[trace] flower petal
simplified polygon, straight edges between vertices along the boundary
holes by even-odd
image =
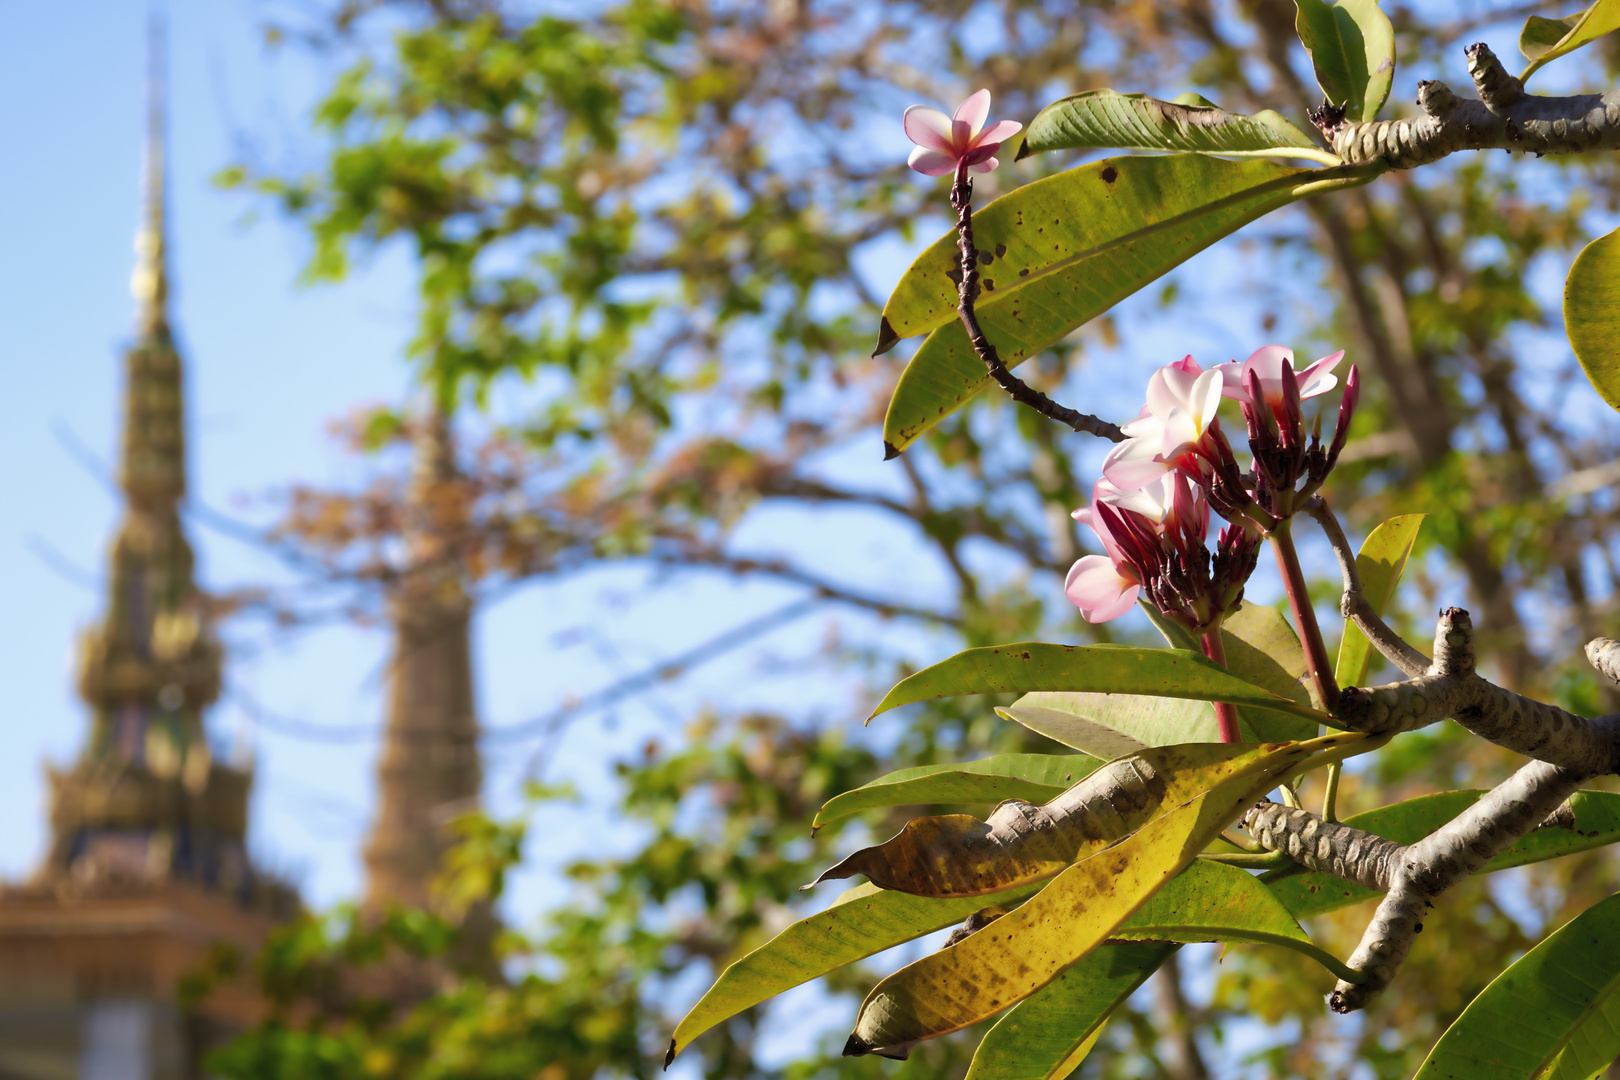
[[[1192,386],[1190,397],[1190,411],[1197,420],[1197,429],[1200,436],[1207,430],[1216,415],[1222,395],[1224,377],[1218,366],[1199,376]]]
[[[1242,362],[1232,361],[1218,365],[1213,369],[1222,372],[1222,393],[1224,397],[1241,402],[1248,401],[1248,396],[1244,379],[1244,366]]]
[[[1156,439],[1129,439],[1110,450],[1103,464],[1102,470],[1108,481],[1122,491],[1136,490],[1158,480],[1171,467],[1159,459],[1160,440]]]
[[[1016,136],[1022,129],[1023,125],[1017,121],[1003,120],[992,124],[979,133],[975,140],[975,146],[1003,142]]]
[[[970,167],[977,165],[988,160],[993,157],[999,148],[1000,143],[986,143],[975,147],[967,151],[963,156],[962,160]]]
[[[967,145],[971,145],[983,129],[987,120],[991,103],[991,95],[989,89],[981,89],[970,96],[959,105],[952,118],[956,122],[967,124],[968,138]]]
[[[1140,584],[1121,575],[1112,560],[1098,554],[1081,557],[1071,568],[1065,582],[1065,594],[1079,609],[1083,618],[1092,623],[1108,621],[1126,613],[1134,603],[1140,591]]]
[[[1340,350],[1314,362],[1302,372],[1298,373],[1298,379],[1301,399],[1317,396],[1333,389],[1339,381],[1331,372],[1345,356],[1345,350]]]
[[[992,172],[999,166],[999,161],[996,157],[992,156],[968,166],[970,172],[981,174]]]
[[[928,176],[939,176],[954,172],[958,160],[954,155],[918,146],[910,153],[907,164],[913,170]]]
[[[1270,394],[1270,385],[1275,383],[1280,385],[1282,364],[1286,362],[1292,367],[1294,358],[1292,350],[1282,346],[1268,345],[1257,349],[1245,362],[1245,368],[1257,371]]]
[[[919,146],[932,150],[948,153],[952,151],[952,121],[941,110],[925,105],[912,105],[906,109],[903,118],[903,127],[908,137]]]

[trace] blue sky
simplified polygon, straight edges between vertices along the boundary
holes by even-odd
[[[10,716],[0,733],[0,876],[18,877],[30,871],[46,843],[44,767],[76,755],[89,721],[72,688],[75,637],[100,611],[99,581],[118,503],[96,470],[115,456],[120,358],[134,327],[129,282],[140,189],[145,13],[141,4],[100,2],[33,6],[14,14],[0,46],[0,88],[13,167],[0,171],[6,259],[0,262],[0,325],[7,327],[7,393],[0,397],[0,452],[17,464],[0,476],[0,675],[9,691]],[[293,50],[267,51],[257,28],[265,5],[176,0],[168,5],[170,69],[170,236],[173,318],[188,372],[191,498],[209,509],[263,522],[270,493],[294,483],[355,484],[367,466],[344,456],[328,437],[329,422],[362,404],[405,401],[412,383],[402,350],[412,324],[410,267],[401,252],[386,252],[343,286],[295,287],[305,247],[297,232],[209,179],[244,148],[278,169],[314,161],[302,130],[313,98],[330,75]],[[357,858],[371,801],[374,742],[309,743],[252,726],[233,689],[279,714],[337,727],[375,726],[382,712],[377,676],[387,641],[375,630],[338,627],[277,638],[234,630],[225,697],[207,718],[215,742],[255,761],[252,844],[262,863],[293,875],[316,906],[355,895],[360,883]],[[481,714],[491,727],[526,720],[794,599],[789,588],[682,580],[650,590],[642,570],[621,567],[528,589],[482,611],[475,627]],[[551,869],[617,835],[600,821],[612,760],[636,753],[650,737],[670,744],[703,703],[764,701],[790,687],[795,711],[852,711],[846,688],[767,672],[771,655],[813,653],[830,624],[816,616],[770,634],[748,655],[733,656],[604,715],[584,716],[555,744],[503,746],[488,757],[488,799],[497,812],[515,809],[526,768],[538,763],[546,780],[573,782],[589,802],[541,812],[532,867],[515,882],[512,913],[520,920],[562,896]],[[791,534],[822,554],[821,568],[855,581],[917,580],[922,604],[934,575],[919,573],[902,540],[840,514],[785,511],[752,519],[739,538],[745,545]],[[269,555],[191,520],[201,582],[213,590],[286,578]]]

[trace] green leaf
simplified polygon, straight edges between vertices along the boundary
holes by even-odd
[[[1026,904],[954,945],[908,965],[879,983],[863,1003],[845,1053],[877,1053],[902,1057],[915,1042],[954,1031],[988,1018],[1040,989],[1094,949],[1185,866],[1249,803],[1318,749],[1352,745],[1364,737],[1352,733],[1278,748],[1252,774],[1235,776],[1152,821],[1121,842],[1070,866]]]
[[[1369,534],[1356,558],[1356,567],[1363,595],[1381,617],[1393,600],[1425,514],[1413,514],[1394,517],[1382,523]],[[1372,652],[1371,642],[1353,622],[1346,622],[1335,667],[1336,684],[1342,687],[1361,686],[1366,676]]]
[[[823,806],[812,823],[812,831],[867,809],[908,805],[973,802],[998,802],[1013,799],[1042,804],[1057,796],[1102,764],[1103,760],[1086,754],[1070,755],[1003,754],[967,763],[923,766],[891,772],[859,788],[838,795]]]
[[[1043,350],[1216,241],[1261,216],[1320,189],[1366,183],[1383,168],[1319,170],[1297,169],[1266,161],[1230,161],[1199,154],[1109,158],[1025,185],[975,210],[974,225],[978,249],[992,260],[982,267],[984,290],[975,308],[983,330],[1009,368]],[[930,333],[902,374],[885,419],[884,437],[892,457],[990,383],[957,317],[958,252],[954,230],[919,255],[896,287],[884,309],[879,353],[903,338]]]
[[[1620,410],[1620,228],[1587,244],[1575,261],[1567,277],[1564,298],[1564,311],[1567,333],[1574,351],[1593,386],[1602,398],[1615,408]]]
[[[1520,50],[1531,62],[1520,75],[1521,80],[1526,80],[1542,66],[1620,28],[1620,0],[1598,0],[1584,11],[1558,19],[1530,16],[1520,34]]]
[[[780,993],[853,962],[953,924],[986,907],[1015,902],[1035,892],[1038,886],[1027,886],[991,896],[966,899],[942,899],[918,897],[865,885],[847,891],[828,909],[791,924],[774,938],[731,964],[677,1026],[666,1057],[666,1065],[697,1036],[729,1018]]]
[[[1536,946],[1494,980],[1468,1006],[1432,1050],[1414,1080],[1466,1077],[1470,1080],[1586,1080],[1620,1057],[1620,894],[1597,903]]]
[[[1081,1063],[1111,1014],[1180,946],[1154,942],[1110,942],[1099,947],[1009,1011],[986,1033],[976,1050],[965,1080],[1063,1080]]]
[[[1035,692],[1022,697],[1009,709],[997,709],[997,713],[1056,741],[1108,759],[1144,747],[1219,740],[1219,729],[1212,706],[1204,702],[1167,698],[1094,693]],[[1250,604],[1223,622],[1222,635],[1230,673],[1300,704],[1311,704],[1301,681],[1306,661],[1296,635],[1277,609]],[[1312,720],[1249,705],[1238,710],[1241,741],[1287,741],[1305,739],[1317,734]],[[1174,648],[1191,641],[1183,628],[1158,616],[1149,605],[1143,608]]]
[[[1374,0],[1340,0],[1332,5],[1320,0],[1297,0],[1296,31],[1310,56],[1320,87],[1333,105],[1344,107],[1350,122],[1369,122],[1375,120],[1389,94],[1395,68],[1395,46],[1393,25]]]
[[[1182,650],[1150,649],[1117,645],[1071,646],[1031,642],[967,650],[904,679],[883,698],[872,717],[903,704],[934,698],[975,694],[1046,690],[1144,695],[1228,702],[1239,705],[1254,705],[1331,724],[1332,717],[1242,680],[1198,654]]]
[[[966,1080],[1063,1080],[1081,1062],[1111,1013],[1152,974],[1177,947],[1172,942],[1210,941],[1271,943],[1294,947],[1311,943],[1294,919],[1253,876],[1237,868],[1196,861],[1151,898],[1102,945],[1004,1015],[984,1037],[975,1053]]]
[[[1147,747],[1219,742],[1219,730],[1211,704],[1200,700],[1099,693],[1038,691],[1024,695],[1010,707],[995,709],[998,714],[1055,741],[1101,758],[1113,758]],[[1262,741],[1240,720],[1240,734],[1245,742]]]
[[[1574,793],[1568,803],[1573,815],[1568,827],[1546,826],[1528,834],[1488,863],[1485,873],[1525,865],[1614,844],[1620,840],[1620,794],[1586,791]],[[1344,823],[1406,845],[1418,841],[1448,822],[1481,798],[1484,791],[1466,790],[1423,796],[1347,818]],[[1378,892],[1327,874],[1291,868],[1262,875],[1261,880],[1296,918],[1317,915],[1379,896]]]
[[[1109,88],[1078,93],[1049,104],[1031,121],[1017,160],[1033,153],[1071,149],[1106,148],[1205,153],[1236,157],[1303,158],[1335,166],[1341,162],[1337,155],[1324,151],[1303,132],[1275,115],[1271,122],[1219,109],[1196,95],[1182,95],[1193,100],[1164,101],[1139,93],[1120,93]]]
[[[1113,939],[1134,941],[1207,942],[1241,942],[1279,944],[1288,947],[1312,943],[1290,912],[1255,876],[1242,869],[1213,862],[1196,861],[1154,895],[1111,935]]]
[[[1307,662],[1296,633],[1281,612],[1269,606],[1248,604],[1226,618],[1221,629],[1227,669],[1236,676],[1299,704],[1309,706],[1314,704],[1305,685]],[[1317,733],[1311,721],[1292,715],[1254,706],[1240,708],[1240,721],[1264,741],[1280,741],[1310,738]]]

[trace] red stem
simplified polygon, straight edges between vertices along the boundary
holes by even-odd
[[[1318,700],[1326,710],[1335,711],[1338,705],[1339,691],[1309,596],[1304,576],[1291,536],[1291,520],[1285,519],[1270,533],[1270,540],[1277,558],[1284,585],[1307,662],[1307,672]]]
[[[1225,702],[1213,702],[1220,736],[1220,741],[1224,743],[1236,743],[1242,740],[1235,706]],[[1204,632],[1200,637],[1200,645],[1205,656],[1224,668],[1226,664],[1224,649],[1218,625]]]

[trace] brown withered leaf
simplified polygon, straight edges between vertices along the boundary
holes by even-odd
[[[812,884],[864,874],[878,886],[920,896],[965,897],[986,894],[1054,875],[1079,858],[1104,849],[1163,814],[1251,766],[1261,748],[1255,744],[1186,744],[1144,749],[1105,764],[1043,806],[1012,799],[1000,804],[984,822],[969,815],[946,815],[913,819],[898,835],[883,844],[859,850],[821,874]]]

